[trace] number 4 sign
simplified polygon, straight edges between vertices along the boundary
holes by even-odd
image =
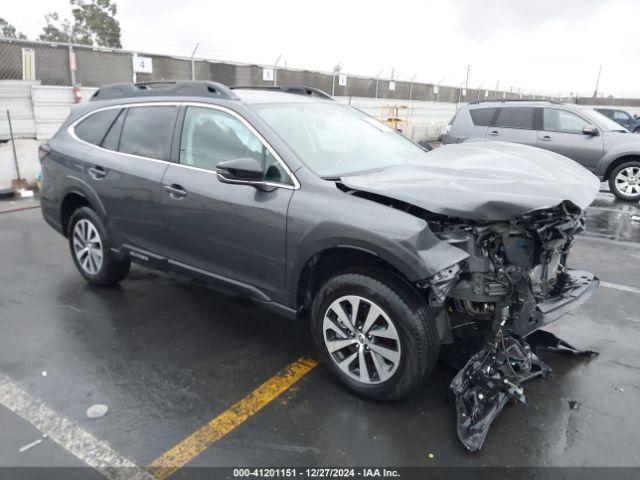
[[[152,62],[152,58],[148,57],[143,57],[135,55],[132,57],[133,61],[133,73],[153,73]]]

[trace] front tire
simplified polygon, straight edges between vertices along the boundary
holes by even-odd
[[[617,166],[611,173],[609,177],[609,186],[612,193],[621,200],[634,201],[640,200],[640,161],[630,161]]]
[[[68,239],[72,257],[77,268],[82,275],[89,283],[100,286],[114,286],[127,276],[130,268],[130,262],[127,258],[121,260],[114,257],[110,249],[110,243],[103,224],[98,215],[90,207],[80,207],[72,215],[69,222]]]
[[[379,270],[367,270],[360,273],[344,273],[329,279],[317,292],[311,309],[311,330],[316,349],[326,368],[349,389],[357,394],[370,399],[381,401],[397,400],[411,393],[431,372],[437,360],[439,347],[437,331],[426,304],[412,288],[396,275]]]

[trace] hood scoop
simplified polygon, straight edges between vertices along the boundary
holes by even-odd
[[[585,209],[594,199],[599,190],[600,181],[585,168],[570,159],[543,149],[505,142],[481,142],[443,146],[428,153],[425,159],[393,166],[374,173],[341,177],[341,182],[348,188],[392,198],[438,214],[478,221],[510,220],[532,211],[554,207],[565,201],[569,201],[581,209]]]

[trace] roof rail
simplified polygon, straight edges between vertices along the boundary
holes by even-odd
[[[132,97],[167,96],[213,96],[226,99],[237,100],[240,98],[226,86],[220,83],[208,81],[153,81],[155,82],[129,83],[118,83],[105,85],[99,88],[92,96],[89,101],[105,100]]]
[[[532,99],[491,99],[487,100],[477,100],[469,102],[469,104],[492,103],[497,103],[518,102],[545,102],[555,104],[562,104],[566,103],[554,100]]]
[[[316,96],[322,98],[333,100],[333,97],[326,92],[322,90],[312,87],[300,85],[256,86],[250,86],[231,86],[230,89],[249,89],[256,90],[279,91],[287,93],[310,96]]]

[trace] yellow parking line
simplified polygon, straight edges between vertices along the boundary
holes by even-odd
[[[160,480],[165,479],[208,448],[210,444],[222,438],[287,390],[309,372],[318,364],[317,360],[301,357],[283,370],[265,382],[247,396],[194,432],[188,437],[155,460],[147,467],[148,471]]]

